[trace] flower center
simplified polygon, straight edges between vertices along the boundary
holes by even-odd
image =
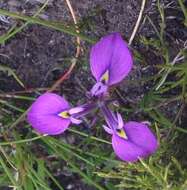
[[[109,79],[109,71],[107,70],[102,76],[100,80],[101,82],[105,84],[108,83]]]
[[[84,116],[88,114],[93,110],[97,108],[97,103],[94,103],[90,102],[92,103],[82,105],[80,106],[75,107],[62,111],[59,113],[58,112],[58,116],[64,119],[69,119],[72,123],[77,124],[78,124],[82,123],[83,119]]]
[[[94,96],[102,96],[106,94],[108,87],[109,75],[109,71],[107,70],[101,77],[99,81],[97,81],[97,83],[92,87],[91,91],[91,95]]]
[[[94,96],[101,96],[107,92],[107,86],[102,82],[101,81],[97,82],[92,88],[91,91],[91,95]]]
[[[68,111],[65,111],[61,112],[57,115],[59,116],[66,119],[70,117],[70,115]]]
[[[122,129],[117,129],[117,135],[122,138],[127,139],[128,139],[126,134],[124,130]]]

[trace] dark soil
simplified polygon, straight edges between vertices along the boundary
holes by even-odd
[[[45,87],[50,87],[66,70],[70,64],[70,58],[74,57],[76,49],[75,37],[40,26],[36,25],[29,25],[23,31],[7,41],[5,44],[0,46],[0,64],[14,69],[17,75],[25,85],[26,89]],[[71,0],[72,5],[79,20],[79,27],[89,36],[100,37],[114,31],[118,31],[123,35],[124,39],[129,39],[138,16],[140,10],[141,0]],[[156,71],[152,66],[161,62],[161,59],[155,55],[153,51],[148,50],[137,40],[141,35],[149,38],[156,37],[155,31],[147,20],[145,23],[142,23],[132,46],[134,50],[137,49],[145,61],[144,65],[140,65],[136,59],[133,71],[125,82],[120,86],[119,90],[124,96],[127,105],[130,101],[136,102],[148,91],[148,87],[142,86],[137,82],[131,85],[130,81],[138,81],[143,76],[150,76]],[[85,96],[83,90],[80,90],[79,82],[87,89],[91,88],[93,83],[89,68],[89,50],[92,44],[83,43],[84,52],[80,58],[78,64],[69,79],[64,82],[60,89],[59,94],[63,94],[72,102],[82,101],[82,98]],[[171,7],[166,10],[166,17],[173,16],[175,18],[166,21],[166,30],[168,41],[171,45],[171,51],[175,52],[181,45],[187,37],[187,32],[184,28],[183,22],[183,15],[179,10],[170,8],[178,3],[174,1]],[[58,0],[51,0],[45,11],[39,17],[50,20],[56,20],[67,23],[72,23],[72,18],[64,1]],[[0,7],[10,11],[14,11],[30,15],[33,15],[42,4],[43,0],[1,0]],[[24,90],[11,76],[7,78],[7,74],[0,72],[0,91],[5,92],[12,92],[20,90]],[[58,175],[59,182],[63,178],[65,188],[80,190],[88,189],[88,187],[83,185],[77,177],[71,179],[67,176]],[[158,27],[160,18],[154,1],[148,1],[145,11],[145,14],[149,16]],[[0,21],[0,34],[4,34],[14,23],[20,26],[23,22],[9,18],[10,23],[5,23]],[[143,71],[142,68],[147,66],[149,65],[148,69]],[[170,1],[163,1],[167,5]]]

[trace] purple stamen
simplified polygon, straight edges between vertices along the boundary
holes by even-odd
[[[71,122],[74,124],[80,125],[78,124],[82,123],[82,120],[74,118],[75,117],[70,117]]]
[[[107,85],[106,85],[102,82],[98,81],[100,82],[98,82],[92,87],[91,91],[91,95],[94,96],[101,96],[106,94],[108,88]]]
[[[80,106],[72,108],[67,112],[70,114],[70,115],[82,112],[83,110],[84,112],[84,108]]]
[[[108,109],[107,105],[103,103],[100,108],[104,116],[105,120],[107,123],[109,127],[110,128],[114,131],[116,131],[118,124],[115,117],[114,116],[113,112]]]
[[[117,119],[118,125],[117,129],[122,129],[124,125],[124,124],[121,114],[117,113]]]
[[[90,102],[92,103],[85,104],[81,106],[77,106],[79,107],[78,109],[74,108],[72,109],[78,110],[79,109],[79,112],[71,114],[72,117],[76,118],[80,118],[85,116],[91,112],[95,109],[99,108],[98,107],[97,102],[95,103]]]
[[[108,134],[112,135],[114,132],[111,128],[105,125],[102,125],[104,129]]]

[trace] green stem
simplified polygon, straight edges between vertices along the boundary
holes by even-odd
[[[62,23],[52,21],[48,21],[37,18],[32,17],[24,15],[11,12],[1,9],[0,10],[0,14],[11,17],[17,19],[18,19],[31,23],[33,23],[48,27],[71,35],[80,37],[81,39],[86,41],[90,43],[94,43],[97,41],[94,39],[92,39],[76,31],[78,30],[74,27],[66,25]]]

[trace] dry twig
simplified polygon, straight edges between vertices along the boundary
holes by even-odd
[[[141,18],[142,20],[143,13],[145,8],[146,0],[142,0],[142,2],[140,12],[136,23],[130,38],[129,41],[129,43],[127,44],[131,45],[134,38],[137,32],[138,28],[140,24]]]
[[[71,65],[66,73],[61,76],[48,91],[49,92],[51,92],[55,90],[64,80],[68,78],[69,74],[70,75],[74,68],[77,62],[77,59],[80,55],[81,50],[80,45],[80,39],[81,38],[77,37],[77,45],[75,57],[76,58],[72,59],[72,61]],[[66,2],[72,16],[73,20],[74,23],[76,28],[78,29],[76,30],[78,34],[80,32],[78,28],[77,23],[78,23],[73,9],[69,0],[66,0]]]

